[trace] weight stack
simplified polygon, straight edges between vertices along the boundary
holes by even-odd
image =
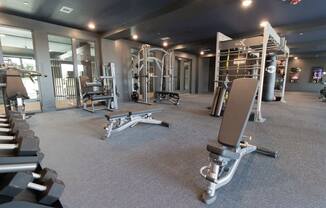
[[[276,77],[277,59],[276,55],[267,55],[266,58],[265,70],[264,77],[264,82],[263,89],[262,100],[265,101],[269,102],[274,100],[274,93]]]

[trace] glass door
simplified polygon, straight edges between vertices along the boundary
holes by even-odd
[[[61,109],[72,108],[77,106],[77,87],[75,75],[74,70],[73,58],[72,47],[72,39],[65,37],[52,35],[48,35],[49,45],[49,50],[51,63],[51,67],[53,80],[55,99],[56,108]]]
[[[4,62],[9,65],[13,66],[20,69],[27,70],[36,71],[36,64],[34,56],[33,40],[31,31],[24,29],[0,25],[0,35],[3,54]],[[26,112],[37,112],[41,111],[40,91],[39,86],[39,82],[37,77],[33,77],[32,79],[28,77],[23,77],[22,80],[27,91],[29,98],[24,101],[25,107]]]

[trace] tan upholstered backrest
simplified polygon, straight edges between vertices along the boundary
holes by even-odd
[[[26,98],[24,99],[29,99],[26,89],[22,81],[21,74],[18,70],[14,69],[8,69],[6,73],[6,94],[9,100],[10,99],[14,99],[17,97]]]

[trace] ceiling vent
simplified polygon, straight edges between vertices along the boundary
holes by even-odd
[[[60,12],[64,13],[69,14],[73,11],[73,8],[68,7],[64,6],[60,9]]]

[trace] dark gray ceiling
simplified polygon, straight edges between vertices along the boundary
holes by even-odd
[[[140,41],[160,45],[162,37],[170,37],[170,46],[183,46],[183,50],[197,53],[204,48],[214,50],[216,32],[220,31],[232,37],[240,37],[256,33],[259,29],[260,20],[266,19],[281,33],[286,36],[292,51],[297,54],[304,53],[310,53],[317,54],[326,51],[326,0],[304,0],[298,5],[294,6],[283,0],[254,0],[254,4],[248,9],[241,8],[241,0],[0,0],[2,12],[8,13],[86,30],[88,21],[94,21],[97,26],[97,32],[103,34],[106,38],[115,39],[124,38],[129,39],[132,33],[138,33]],[[64,14],[59,11],[62,6],[68,6],[75,10],[69,14]],[[28,5],[23,4],[28,1]]]

